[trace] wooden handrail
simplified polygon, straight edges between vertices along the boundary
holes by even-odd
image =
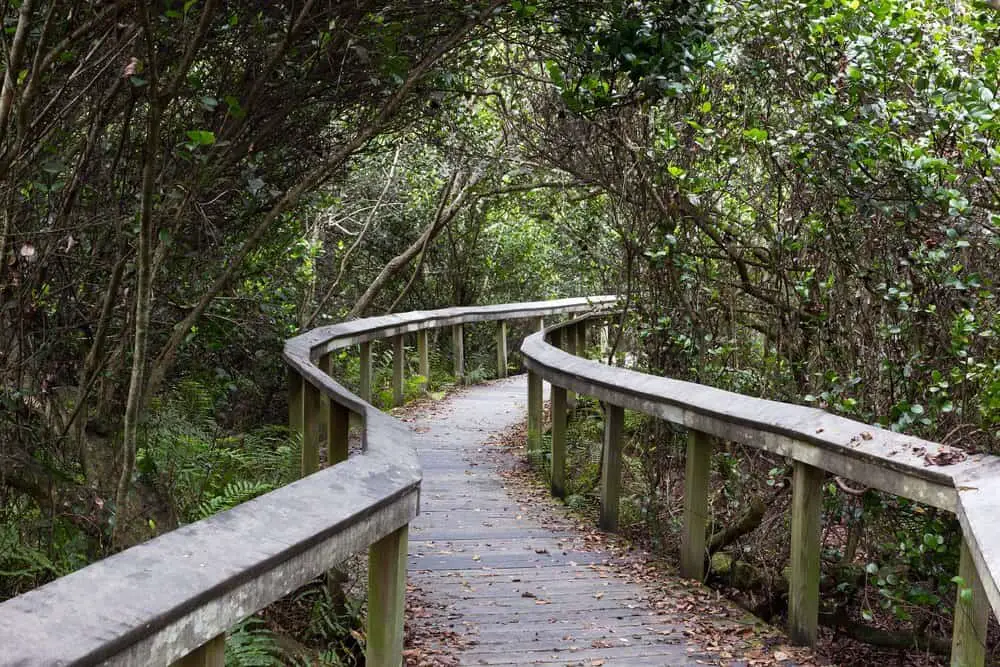
[[[579,320],[556,325],[524,339],[521,350],[529,375],[529,388],[544,379],[553,385],[553,410],[565,411],[567,391],[596,397],[610,406],[605,443],[605,475],[617,476],[616,458],[620,449],[620,409],[630,409],[687,427],[690,433],[686,474],[685,523],[682,551],[682,573],[693,578],[703,578],[710,436],[759,448],[793,460],[792,542],[789,625],[792,638],[803,643],[815,642],[818,610],[821,490],[824,471],[857,481],[867,486],[956,513],[964,532],[961,575],[972,596],[960,595],[957,603],[952,665],[982,666],[988,609],[1000,610],[1000,457],[975,453],[952,465],[938,465],[953,449],[943,445],[885,430],[812,408],[751,397],[710,387],[615,367],[581,358],[579,329],[587,325]],[[617,479],[602,480],[602,526],[613,528],[618,516]],[[553,462],[563,466],[564,456],[555,449],[565,441],[565,414],[553,414]],[[553,469],[552,478],[561,491],[565,472]],[[529,435],[533,404],[535,392],[529,392]]]
[[[614,297],[597,297],[414,312],[345,322],[313,330],[286,341],[283,356],[289,368],[291,424],[303,437],[303,479],[206,519],[182,527],[0,604],[0,665],[34,666],[111,664],[116,665],[222,665],[225,633],[229,628],[363,549],[370,549],[368,666],[399,667],[401,656],[408,524],[418,513],[421,472],[408,427],[370,405],[370,341],[393,337],[397,356],[403,355],[402,335],[440,327],[460,328],[466,323],[536,318],[558,314],[589,312],[614,303]],[[354,394],[328,375],[331,351],[354,345],[362,347],[362,397]],[[363,453],[346,459],[349,414],[362,418]],[[320,415],[324,417],[330,467],[317,471]]]

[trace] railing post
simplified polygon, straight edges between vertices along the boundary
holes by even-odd
[[[543,399],[542,377],[538,374],[529,370],[528,375],[528,397],[527,448],[528,458],[532,463],[536,463],[540,455],[541,447]]]
[[[348,458],[349,410],[328,397],[323,396],[321,402],[321,424],[325,424],[327,448],[327,465],[333,465]],[[320,360],[320,366],[327,375],[333,377],[333,354],[326,354]]]
[[[359,395],[366,402],[371,403],[372,375],[372,365],[371,342],[362,342],[359,346],[360,358],[359,369],[360,367]]]
[[[396,407],[402,406],[404,402],[404,395],[403,388],[405,357],[404,338],[404,334],[400,334],[393,337],[393,360],[392,387],[393,405]]]
[[[535,331],[539,331],[543,330],[545,326],[544,317],[537,317],[534,321]]]
[[[576,344],[577,326],[574,322],[576,316],[572,316],[569,324],[560,329],[561,337],[559,347],[565,352],[575,355],[577,347]],[[577,397],[575,392],[571,390],[567,390],[567,408],[573,411],[577,405]]]
[[[367,667],[400,667],[402,660],[408,539],[408,526],[404,525],[371,546],[369,550],[369,586],[366,662]]]
[[[587,318],[578,318],[578,322],[575,326],[576,330],[575,343],[575,349],[573,353],[577,356],[582,357],[586,356]]]
[[[348,458],[349,451],[349,436],[350,414],[348,408],[336,402],[331,401],[329,406],[330,414],[327,424],[327,465],[334,465]]]
[[[461,384],[464,380],[464,329],[462,324],[457,324],[452,326],[453,360],[453,367],[456,383]]]
[[[565,388],[552,385],[551,390],[552,453],[551,458],[551,494],[557,497],[565,497],[565,470],[566,448],[567,418],[567,392]]]
[[[502,320],[498,321],[497,336],[497,378],[506,378],[508,374],[507,369],[508,362],[507,349],[507,332],[506,321]]]
[[[172,663],[172,667],[225,667],[225,651],[226,635],[223,633],[215,637],[204,644],[191,653],[177,661]]]
[[[607,404],[605,412],[604,446],[601,485],[601,493],[600,528],[607,531],[615,531],[618,526],[618,515],[621,480],[621,467],[624,414],[624,409],[619,406]]]
[[[985,662],[987,627],[990,609],[981,580],[977,573],[967,541],[963,538],[960,557],[959,576],[962,580],[956,601],[952,642],[951,667],[983,667]]]
[[[799,461],[794,461],[791,530],[791,570],[789,596],[789,636],[793,642],[804,645],[814,645],[817,637],[820,567],[822,491],[824,471]]]
[[[289,428],[292,433],[297,433],[301,435],[303,432],[303,410],[304,392],[303,385],[305,384],[303,379],[296,370],[289,366],[287,370],[289,411]]]
[[[318,430],[321,396],[319,390],[303,378],[294,369],[289,369],[289,422],[290,430],[301,435],[301,476],[306,476],[317,470],[319,465],[319,453]]]
[[[328,425],[330,417],[330,399],[326,396],[321,394],[320,405],[319,423]],[[333,357],[330,352],[321,356],[318,363],[318,367],[329,377],[333,377]]]
[[[417,337],[418,359],[418,372],[425,380],[421,383],[421,387],[425,392],[430,387],[430,371],[428,341],[428,329],[421,329],[416,332]]]
[[[684,522],[682,538],[680,572],[682,577],[698,580],[704,580],[705,547],[709,505],[709,484],[712,450],[712,441],[707,435],[699,431],[691,430],[688,435],[685,476],[684,497]]]

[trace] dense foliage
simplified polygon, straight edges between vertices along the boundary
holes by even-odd
[[[627,305],[618,349],[641,369],[780,400],[805,403],[977,452],[1000,446],[1000,307],[995,299],[1000,231],[998,173],[1000,28],[994,8],[966,1],[878,0],[677,1],[441,0],[342,3],[288,2],[18,0],[4,8],[4,76],[0,107],[0,597],[11,596],[142,539],[236,504],[295,478],[296,445],[285,431],[280,342],[298,330],[338,319],[412,309],[618,291]],[[833,617],[892,625],[922,636],[946,637],[959,533],[950,516],[832,481],[827,496],[825,573]],[[634,419],[628,466],[633,522],[666,553],[673,549],[682,432]],[[788,487],[785,463],[726,445],[716,455],[715,510],[720,523],[767,506],[780,511]],[[760,613],[781,613],[780,567],[770,581],[749,584]],[[469,330],[470,375],[487,376],[489,335]],[[594,452],[579,444],[576,503],[592,489]],[[785,558],[782,530],[756,536],[759,558]],[[434,348],[434,391],[446,383],[447,344]],[[244,626],[229,650],[255,655],[252,632]],[[582,408],[575,426],[586,443],[589,423]],[[347,354],[337,361],[348,375],[357,371]]]

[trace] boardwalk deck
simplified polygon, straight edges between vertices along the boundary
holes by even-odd
[[[643,586],[630,582],[609,567],[610,553],[581,548],[579,533],[543,522],[516,502],[482,450],[490,437],[525,419],[526,382],[523,376],[470,388],[417,417],[413,425],[424,472],[420,515],[410,529],[409,580],[439,617],[434,622],[447,626],[466,641],[457,659],[461,665],[690,665],[719,664],[719,656],[705,654],[677,617],[654,609]]]

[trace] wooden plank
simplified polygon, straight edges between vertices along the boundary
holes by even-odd
[[[814,645],[817,637],[819,593],[821,537],[822,487],[825,471],[795,460],[793,471],[793,489],[791,527],[791,543],[789,605],[789,635],[793,642],[804,645]]]
[[[508,375],[507,329],[506,321],[501,320],[497,326],[497,378],[506,378]]]
[[[398,407],[404,405],[404,379],[405,357],[404,337],[401,333],[393,338],[393,355],[392,384],[393,406]]]
[[[371,403],[372,393],[372,365],[371,342],[362,342],[359,346],[360,362],[359,360],[360,376],[360,381],[359,396],[366,402]]]
[[[575,341],[576,347],[574,353],[577,356],[585,358],[587,355],[587,340],[588,320],[585,318],[577,318]]]
[[[301,462],[301,473],[303,477],[313,473],[319,469],[319,425],[321,395],[319,390],[309,382],[304,382],[302,392],[302,439]]]
[[[369,588],[366,663],[367,667],[399,667],[402,662],[406,584],[406,569],[408,530],[405,525],[371,546],[369,552]]]
[[[417,332],[418,366],[418,372],[424,379],[421,383],[421,389],[426,392],[429,388],[430,372],[428,337],[428,329],[422,329]]]
[[[291,433],[302,435],[303,431],[304,381],[297,371],[290,367],[287,370],[288,397],[289,407],[289,428]]]
[[[327,427],[321,425],[329,425],[330,411],[329,406],[330,400],[328,396],[321,394],[319,421],[322,429]],[[333,378],[333,355],[329,353],[321,356],[318,362],[318,367],[328,376]]]
[[[226,634],[220,634],[203,645],[187,656],[173,663],[173,667],[225,667],[225,650]]]
[[[453,362],[453,371],[456,383],[464,383],[465,370],[464,359],[464,328],[462,324],[457,324],[452,326]]]
[[[967,542],[963,539],[961,547],[959,575],[962,579],[957,596],[952,642],[951,667],[983,667],[985,663],[987,630],[990,609],[982,583],[976,571]]]
[[[608,404],[605,411],[604,444],[601,484],[601,505],[599,525],[605,531],[615,531],[618,526],[618,515],[621,484],[622,447],[624,418],[624,409],[619,406]]]
[[[560,349],[570,354],[576,354],[577,345],[576,340],[577,329],[574,323],[575,318],[570,318],[570,323],[561,328],[561,341]],[[570,411],[574,411],[577,407],[578,401],[577,393],[571,389],[567,387],[567,407]]]
[[[566,448],[567,420],[567,393],[564,387],[552,386],[551,393],[552,446],[551,465],[551,491],[554,496],[562,498],[565,494]]]
[[[533,463],[538,463],[541,451],[543,404],[543,390],[541,376],[535,373],[528,373],[527,452],[529,460]]]
[[[349,440],[350,412],[348,408],[336,402],[330,402],[329,409],[329,418],[327,422],[327,465],[333,465],[348,458],[349,452]]]
[[[691,429],[688,436],[685,476],[684,499],[684,523],[682,537],[680,574],[685,578],[703,581],[705,573],[704,565],[706,557],[705,543],[709,514],[709,483],[712,453],[712,440],[705,434]]]

